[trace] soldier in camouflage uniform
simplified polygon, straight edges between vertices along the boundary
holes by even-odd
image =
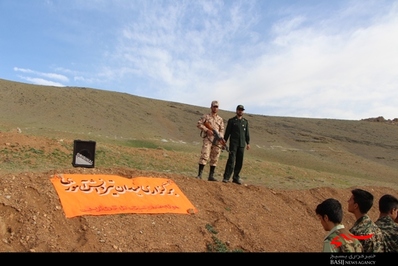
[[[370,218],[367,214],[373,205],[373,195],[367,191],[360,189],[355,189],[351,191],[352,194],[348,201],[348,211],[354,214],[357,220],[349,231],[356,236],[357,236],[361,243],[365,253],[373,252],[385,252],[384,239],[383,235],[380,229]]]
[[[387,194],[381,197],[379,201],[379,210],[380,214],[378,219],[375,223],[381,230],[383,234],[385,243],[386,252],[398,252],[398,224],[394,222],[398,215],[398,199],[391,195]]]
[[[211,125],[212,129],[216,130],[221,138],[225,137],[224,136],[224,122],[222,118],[218,115],[218,111],[219,105],[218,101],[212,101],[211,106],[211,112],[208,114],[202,116],[197,123],[197,127],[201,130],[201,134],[203,141],[200,158],[198,163],[199,165],[199,169],[197,178],[201,180],[204,167],[209,160],[210,172],[208,177],[208,181],[218,181],[214,177],[215,170],[221,151],[221,147],[218,145],[213,145],[213,141],[215,137],[213,131],[207,128],[203,123],[207,122]]]
[[[343,212],[341,204],[337,199],[329,198],[321,203],[317,206],[315,211],[325,231],[329,231],[329,232],[324,239],[323,246],[323,252],[363,252],[363,248],[361,243],[350,232],[346,229],[342,223],[343,216]]]

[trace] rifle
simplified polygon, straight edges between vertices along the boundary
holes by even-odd
[[[229,152],[229,149],[226,142],[220,135],[218,131],[214,129],[208,121],[205,121],[204,124],[206,127],[207,128],[213,132],[214,136],[213,142],[212,144],[217,146],[217,142],[219,142],[221,145],[221,149],[226,151]]]

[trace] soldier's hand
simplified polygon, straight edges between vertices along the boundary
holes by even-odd
[[[208,136],[213,136],[214,134],[212,130],[207,130],[206,133]]]

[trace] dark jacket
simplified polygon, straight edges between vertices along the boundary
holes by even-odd
[[[246,147],[246,144],[250,144],[250,136],[249,131],[248,120],[244,118],[239,119],[237,118],[239,117],[235,116],[228,120],[227,126],[225,131],[224,138],[227,142],[230,137],[230,146]]]

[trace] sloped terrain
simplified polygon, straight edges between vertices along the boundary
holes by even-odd
[[[316,252],[321,249],[324,232],[314,212],[317,204],[330,196],[340,200],[345,208],[352,188],[360,187],[369,190],[375,197],[375,204],[370,213],[372,219],[378,218],[377,201],[384,194],[398,195],[398,127],[395,121],[375,120],[351,121],[274,117],[247,114],[252,130],[252,149],[246,153],[243,172],[244,186],[195,179],[200,142],[195,124],[201,113],[207,112],[208,108],[159,101],[120,94],[81,88],[54,88],[1,81],[0,86],[0,251],[13,252],[205,252],[237,251],[250,252]],[[131,214],[66,218],[56,191],[50,181],[51,175],[63,173],[112,174],[130,178],[141,176],[170,178],[175,182],[197,209],[199,213],[186,215],[168,214],[155,215]],[[96,168],[81,168],[71,166],[74,139],[88,139],[97,141]],[[216,177],[220,179],[227,155],[222,153]],[[354,216],[345,211],[344,224],[349,227],[354,223]],[[226,119],[234,113],[222,110],[222,116]]]
[[[31,172],[1,174],[0,181],[0,251],[67,252],[71,251],[84,252],[195,252],[219,251],[268,252],[315,252],[320,250],[324,232],[314,213],[315,206],[326,198],[333,197],[339,199],[345,207],[350,194],[350,188],[319,187],[310,189],[294,190],[271,189],[265,186],[252,185],[248,182],[241,186],[230,183],[210,182],[183,175],[136,170],[128,168],[68,168],[37,173]],[[130,178],[139,176],[158,177],[167,177],[174,181],[199,211],[195,214],[161,214],[157,215],[131,214],[66,218],[57,194],[50,180],[51,176],[59,173],[111,174]],[[13,132],[13,139],[17,141],[18,137],[25,138],[25,145],[31,140],[30,148],[38,149],[45,146],[49,151],[62,148],[44,138],[29,138]],[[397,190],[389,187],[366,186],[362,184],[358,186],[371,191],[377,199],[385,193],[397,194]],[[345,223],[348,227],[355,221],[351,214],[345,213]],[[373,208],[371,214],[372,218],[377,219],[377,209]]]

